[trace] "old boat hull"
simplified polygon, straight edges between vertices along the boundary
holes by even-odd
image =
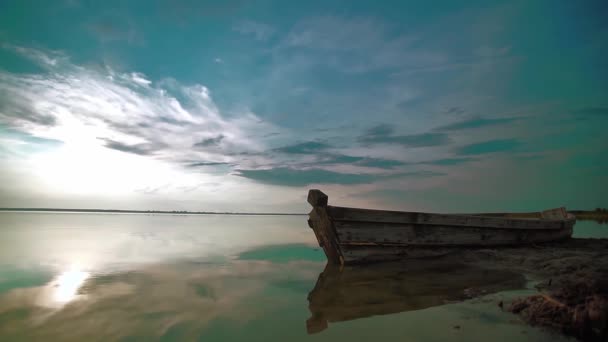
[[[421,257],[442,255],[456,248],[469,247],[477,247],[482,248],[547,242],[570,238],[576,217],[567,213],[564,208],[554,209],[536,213],[514,214],[440,214],[376,210],[332,206],[328,205],[328,197],[319,190],[309,190],[308,201],[313,207],[308,222],[330,262],[340,264],[346,264],[400,259],[406,257]]]

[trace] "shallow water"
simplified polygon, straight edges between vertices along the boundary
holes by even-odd
[[[325,258],[306,223],[306,216],[257,216],[30,213],[0,213],[0,340],[15,341],[49,340],[192,341],[298,341],[404,339],[411,341],[442,341],[450,339],[464,341],[553,341],[566,339],[543,330],[523,325],[516,316],[501,311],[496,304],[499,300],[526,293],[532,290],[512,290],[514,276],[495,274],[475,280],[483,296],[468,300],[466,283],[480,273],[474,270],[468,275],[459,271],[458,276],[447,273],[412,273],[395,278],[392,273],[375,274],[349,273],[354,281],[344,275],[319,277],[325,266]],[[575,237],[608,237],[608,226],[587,222],[576,224]],[[329,317],[329,325],[313,335],[307,333],[307,322],[311,317],[313,309]],[[316,286],[317,299],[319,288],[331,294],[328,302],[309,302],[307,296]],[[395,286],[386,287],[386,275]],[[326,279],[339,279],[336,284]]]

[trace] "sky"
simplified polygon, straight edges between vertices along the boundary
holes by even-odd
[[[608,206],[608,26],[606,1],[248,1],[244,0],[64,1],[0,0],[0,207],[30,207],[283,212],[308,212],[307,189],[322,188],[333,205],[450,212],[525,211],[565,206],[576,210]]]

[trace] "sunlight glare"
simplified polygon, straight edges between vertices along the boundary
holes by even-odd
[[[74,300],[77,296],[78,289],[81,287],[85,280],[89,277],[89,273],[77,269],[73,269],[64,272],[57,277],[57,279],[53,282],[56,286],[53,294],[53,298],[55,302],[64,303]]]

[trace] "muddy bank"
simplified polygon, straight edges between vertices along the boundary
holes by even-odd
[[[475,250],[465,250],[456,252],[457,256],[469,264],[490,268],[503,268],[520,272],[537,281],[538,295],[517,299],[503,307],[508,310],[519,315],[529,324],[547,327],[586,341],[608,341],[608,239],[571,239],[566,241],[524,247]]]

